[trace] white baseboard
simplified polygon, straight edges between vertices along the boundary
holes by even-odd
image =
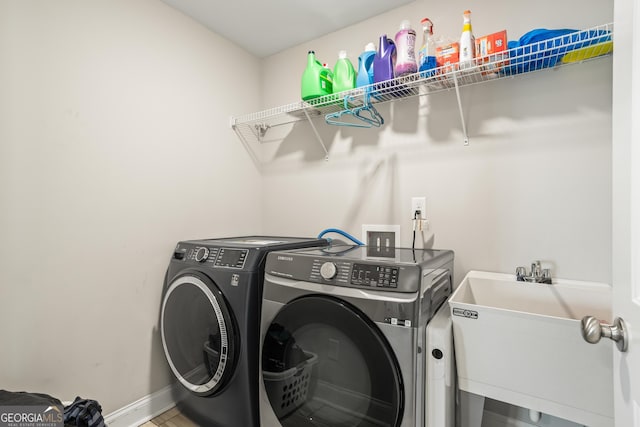
[[[110,427],[135,427],[139,426],[161,414],[174,406],[175,406],[172,390],[177,385],[169,385],[154,393],[146,396],[105,416],[105,424]]]
[[[490,410],[485,409],[483,412],[482,426],[497,427],[535,427],[539,426],[556,427],[586,427],[581,424],[574,423],[574,422],[552,416],[548,414],[541,414],[541,420],[537,423],[528,420],[527,417],[529,411],[524,408],[517,408],[516,414],[509,416]]]
[[[536,425],[520,420],[504,416],[504,415],[485,410],[483,413],[483,417],[482,424],[486,426],[497,427],[536,427]]]

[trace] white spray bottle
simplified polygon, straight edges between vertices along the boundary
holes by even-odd
[[[470,18],[471,11],[467,9],[464,13],[463,24],[463,28],[460,40],[460,49],[459,60],[460,68],[467,68],[473,66],[475,55],[475,39],[472,32],[472,28]]]

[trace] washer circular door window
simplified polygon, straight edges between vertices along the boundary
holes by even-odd
[[[189,274],[178,277],[172,282],[165,293],[161,311],[161,335],[166,358],[176,378],[190,391],[199,395],[211,395],[223,387],[232,373],[235,363],[236,346],[234,324],[221,292],[212,281]]]
[[[262,354],[263,380],[272,409],[283,427],[329,426],[396,427],[400,425],[404,408],[404,397],[403,384],[399,365],[391,347],[378,327],[362,312],[347,302],[330,296],[317,295],[299,297],[283,306],[272,321],[265,335]]]

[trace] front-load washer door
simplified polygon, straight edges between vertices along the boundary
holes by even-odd
[[[203,396],[215,393],[223,388],[228,381],[235,367],[235,359],[239,349],[232,315],[222,294],[214,283],[203,276],[192,274],[185,274],[173,280],[166,291],[161,308],[161,335],[166,358],[175,376],[183,386],[195,394]]]
[[[265,389],[275,415],[284,427],[326,426],[337,427],[396,427],[400,425],[403,412],[404,398],[402,377],[397,361],[389,344],[378,327],[357,308],[337,298],[321,295],[309,295],[294,300],[284,305],[276,315],[266,332],[262,350],[262,370]]]

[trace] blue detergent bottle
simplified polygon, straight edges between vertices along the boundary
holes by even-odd
[[[368,43],[365,47],[364,52],[359,56],[359,60],[358,71],[356,82],[356,87],[361,87],[369,85],[374,83],[374,71],[373,64],[376,52],[376,49],[374,43]]]

